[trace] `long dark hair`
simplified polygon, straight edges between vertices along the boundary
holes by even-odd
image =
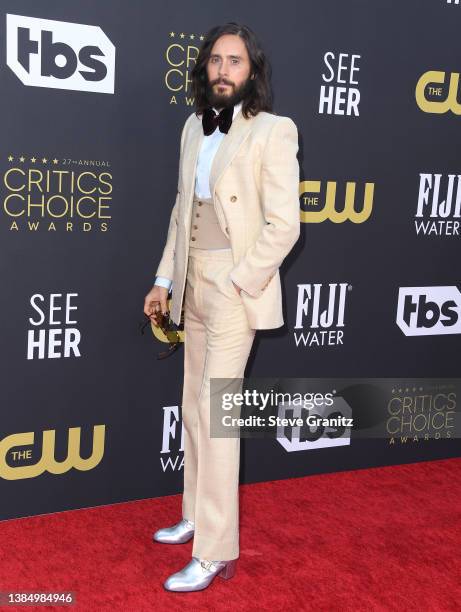
[[[249,56],[251,69],[250,74],[255,76],[250,82],[252,85],[248,96],[242,100],[242,113],[245,118],[256,115],[261,111],[272,113],[272,94],[270,81],[271,75],[271,66],[254,32],[247,26],[238,24],[234,22],[230,22],[221,26],[216,26],[209,30],[200,49],[195,66],[191,71],[191,90],[196,108],[195,115],[201,114],[209,104],[206,93],[208,79],[206,68],[213,46],[217,39],[226,34],[232,34],[240,36],[244,41]]]

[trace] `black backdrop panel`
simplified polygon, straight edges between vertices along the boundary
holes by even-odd
[[[459,25],[461,6],[443,0],[294,2],[166,3],[108,1],[67,3],[6,0],[2,4],[1,33],[0,170],[2,174],[0,226],[2,299],[1,335],[0,518],[9,518],[171,494],[182,490],[181,414],[183,351],[164,362],[155,358],[164,345],[154,334],[139,335],[144,297],[151,285],[161,255],[175,194],[181,128],[192,109],[188,78],[201,38],[212,26],[232,20],[245,23],[257,33],[272,63],[276,113],[293,118],[299,131],[301,238],[283,265],[285,327],[257,334],[246,375],[273,377],[408,377],[412,396],[411,378],[459,377],[460,322],[459,267],[459,135]],[[242,482],[246,482],[457,456],[461,453],[457,437],[390,443],[353,440],[348,446],[288,452],[275,440],[245,440],[242,444]]]

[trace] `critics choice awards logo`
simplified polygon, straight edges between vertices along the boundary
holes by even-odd
[[[107,232],[110,226],[112,197],[112,174],[109,170],[108,162],[68,159],[60,160],[55,157],[15,155],[10,154],[7,158],[6,167],[3,171],[2,222],[10,232],[59,232],[63,233],[82,232]]]
[[[2,169],[2,220],[10,231],[49,231],[73,232],[108,231],[111,217],[110,210],[112,198],[112,176],[106,161],[69,158],[55,152],[45,153],[35,150],[10,152]],[[113,94],[115,73],[115,47],[99,26],[44,19],[20,15],[6,14],[6,55],[7,65],[23,85],[28,86]]]
[[[166,69],[164,81],[168,92],[170,96],[169,101],[169,105],[178,105],[181,101],[187,106],[193,106],[194,102],[194,97],[186,95],[190,88],[191,79],[189,75],[195,65],[199,52],[200,47],[205,37],[201,34],[187,33],[180,31],[170,31],[168,34],[168,41],[165,52]]]
[[[458,405],[456,388],[452,385],[429,385],[424,386],[417,386],[396,388],[392,389],[392,396],[389,400],[387,406],[386,431],[389,437],[389,444],[394,445],[425,441],[432,439],[443,439],[455,437],[456,431],[456,413],[458,409]]]

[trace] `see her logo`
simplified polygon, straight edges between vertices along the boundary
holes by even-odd
[[[77,310],[77,306],[72,305],[72,300],[77,297],[77,293],[53,293],[48,296],[34,294],[29,301],[35,313],[33,317],[29,317],[29,322],[33,327],[28,332],[27,359],[61,358],[73,356],[80,357],[79,345],[81,337],[80,331],[75,326],[77,320],[73,318],[75,314],[71,312]]]

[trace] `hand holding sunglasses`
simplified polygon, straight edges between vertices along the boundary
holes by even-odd
[[[171,319],[168,311],[165,315],[159,310],[156,314],[157,323],[153,323],[160,328],[167,338],[169,343],[168,350],[160,352],[157,357],[157,359],[163,359],[174,353],[179,347],[181,345],[180,338],[178,331],[178,327]],[[151,323],[151,318],[145,314],[146,320],[140,324],[140,328],[141,334],[144,334],[147,325]]]

